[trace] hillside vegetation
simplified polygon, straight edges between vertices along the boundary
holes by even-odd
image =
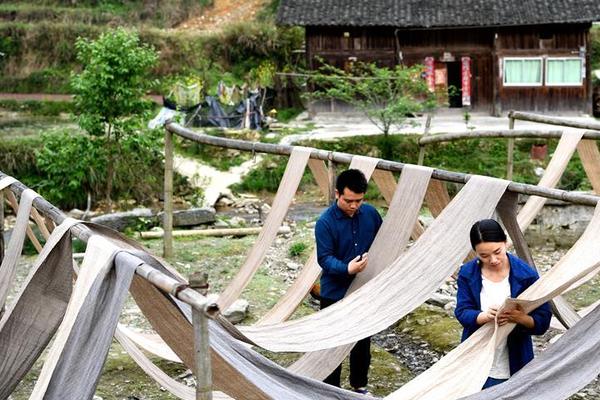
[[[240,14],[226,20],[222,15],[228,8],[217,8],[211,0],[141,1],[56,1],[6,3],[0,4],[0,68],[3,77],[0,81],[0,91],[23,93],[70,93],[69,80],[72,71],[80,68],[76,62],[74,43],[78,37],[96,39],[103,31],[120,26],[138,30],[142,42],[152,45],[160,54],[159,62],[153,71],[160,85],[152,90],[163,94],[173,81],[189,75],[204,82],[204,87],[213,87],[222,78],[228,83],[240,83],[263,62],[271,60],[279,70],[298,63],[301,59],[293,51],[302,47],[303,31],[299,28],[278,28],[273,24],[276,2],[254,1],[256,9],[245,10],[254,18],[246,21],[247,14]],[[211,17],[211,26],[219,22],[220,29],[200,30],[203,13]]]

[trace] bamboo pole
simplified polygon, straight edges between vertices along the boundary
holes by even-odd
[[[333,204],[336,200],[336,163],[331,159],[327,159],[328,176],[329,184],[328,203],[329,205]]]
[[[196,142],[221,147],[249,151],[281,155],[290,155],[292,150],[293,146],[246,141],[212,136],[198,133],[174,123],[166,124],[166,129],[177,135]],[[595,206],[600,197],[588,194],[571,192],[558,189],[551,189],[523,183],[511,182],[506,190],[523,194],[540,196],[582,205]],[[313,149],[309,157],[326,161],[330,158],[337,163],[344,164],[349,164],[352,158],[352,154]],[[453,172],[435,168],[432,173],[432,179],[460,183],[466,183],[472,175],[457,172]],[[382,160],[377,165],[378,169],[396,172],[401,172],[404,163]]]
[[[196,385],[196,400],[212,400],[212,376],[210,346],[208,324],[208,319],[205,314],[200,310],[193,308],[192,316],[194,329],[194,343],[196,375],[197,380]],[[201,271],[192,274],[189,279],[190,287],[203,296],[207,296],[208,282],[208,273]]]
[[[515,111],[510,111],[508,114],[509,118],[513,118],[519,120],[534,122],[581,129],[587,129],[596,131],[600,131],[600,123],[591,121],[589,122],[571,121],[561,118],[542,115],[531,113]]]
[[[173,135],[170,131],[166,130],[165,135],[165,159],[164,182],[164,211],[163,228],[164,232],[163,249],[163,257],[168,258],[173,256],[173,238],[172,234],[173,228],[173,152]]]
[[[213,318],[218,314],[218,307],[215,302],[210,302],[194,290],[187,288],[182,289],[182,283],[170,277],[147,264],[137,257],[131,254],[124,252],[120,252],[121,256],[128,258],[128,262],[135,263],[136,267],[136,274],[147,280],[164,292],[169,293],[188,304],[204,311],[208,317]],[[46,217],[50,218],[57,226],[61,223],[68,217],[62,211],[42,197],[36,197],[33,202],[33,206]],[[89,239],[92,233],[90,229],[82,224],[76,224],[71,229],[71,233],[79,239],[85,242]],[[10,189],[15,195],[20,195],[27,187],[18,181],[10,185]],[[0,171],[0,179],[8,176]]]
[[[487,131],[479,130],[475,130],[471,132],[459,132],[443,134],[435,134],[419,138],[419,145],[427,145],[436,143],[478,138],[517,138],[515,139],[528,138],[559,139],[564,131],[560,130],[555,130],[541,131],[517,129],[515,130],[493,130]],[[600,139],[600,132],[586,131],[582,138],[598,140]]]
[[[422,139],[430,135],[429,134],[429,133],[431,125],[431,121],[432,117],[430,113],[428,113],[427,116],[425,127],[423,135],[420,139]],[[424,161],[425,151],[425,146],[421,144],[421,140],[419,140],[419,148],[418,165],[423,165]]]
[[[173,230],[172,237],[207,236],[215,237],[220,236],[240,236],[255,235],[259,234],[262,229],[261,227],[250,227],[246,228],[233,228],[209,229]],[[152,239],[164,237],[163,232],[146,231],[148,232],[140,232],[139,237],[143,239]],[[278,234],[283,234],[290,233],[291,229],[287,226],[283,226],[278,229]]]
[[[506,180],[512,180],[513,178],[514,153],[515,138],[509,138],[507,146],[507,165]],[[515,121],[513,117],[509,117],[509,130],[514,130],[514,125]]]

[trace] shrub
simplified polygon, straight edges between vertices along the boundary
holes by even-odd
[[[43,146],[36,152],[39,175],[36,189],[51,202],[62,208],[86,207],[88,192],[91,196],[96,203],[102,196],[106,181],[106,173],[109,160],[105,137],[97,137],[80,134],[73,134],[64,132],[42,135]],[[162,133],[155,131],[132,134],[123,139],[119,157],[122,161],[116,166],[113,190],[116,199],[132,199],[140,203],[147,203],[157,200],[162,190],[163,167],[162,144]]]

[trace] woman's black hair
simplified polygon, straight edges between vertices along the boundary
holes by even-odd
[[[505,232],[497,221],[493,219],[485,219],[477,222],[471,227],[470,234],[470,240],[472,248],[475,249],[475,246],[483,242],[505,242],[507,239]]]
[[[348,169],[339,174],[336,181],[336,189],[340,195],[343,193],[345,188],[347,188],[353,192],[359,194],[366,193],[368,183],[364,174],[360,170],[356,169]]]

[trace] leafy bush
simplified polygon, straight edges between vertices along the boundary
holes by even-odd
[[[39,177],[36,187],[38,191],[50,201],[62,208],[85,207],[88,193],[92,196],[93,201],[97,202],[104,193],[109,156],[105,138],[65,132],[42,135],[43,146],[36,152]],[[142,204],[157,200],[162,190],[163,171],[162,136],[161,132],[151,131],[132,134],[123,139],[119,155],[120,162],[116,165],[113,192],[115,198],[133,199]]]

